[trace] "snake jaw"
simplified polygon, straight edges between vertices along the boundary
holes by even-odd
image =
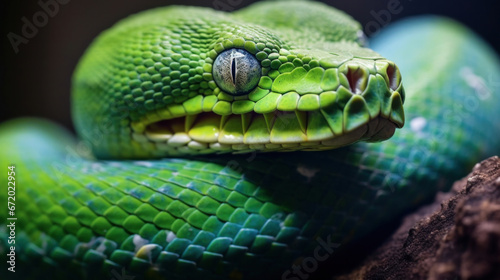
[[[232,101],[219,99],[229,97],[224,95],[197,96],[180,104],[174,104],[147,115],[137,122],[132,122],[133,138],[142,143],[148,142],[153,144],[157,150],[173,155],[182,154],[215,153],[261,151],[321,150],[341,147],[361,140],[372,142],[386,140],[392,136],[396,128],[402,127],[404,122],[404,114],[402,107],[404,96],[400,73],[394,63],[382,59],[369,63],[362,59],[352,59],[335,68],[315,68],[307,73],[302,70],[288,72],[275,78],[271,86],[261,82],[258,87],[247,95],[234,97]]]
[[[260,85],[246,96],[239,96],[230,101],[220,100],[215,96],[197,96],[181,104],[174,104],[147,115],[138,122],[132,122],[133,138],[140,143],[152,143],[158,151],[172,155],[211,153],[241,153],[253,151],[266,151],[323,150],[341,147],[359,141],[377,142],[390,138],[394,133],[396,128],[402,127],[404,122],[404,114],[402,107],[404,96],[400,73],[394,63],[384,60],[377,60],[371,65],[360,59],[353,59],[336,68],[329,68],[306,72],[291,72],[281,77],[285,81],[292,81],[283,86],[277,77],[272,85]],[[292,92],[288,87],[295,84],[299,85]]]
[[[382,73],[370,74],[369,70],[358,64],[347,65],[339,70],[339,85],[336,91],[329,91],[318,94],[310,94],[300,95],[296,92],[289,92],[282,94],[271,92],[265,96],[277,97],[274,107],[269,112],[265,106],[259,108],[256,103],[251,112],[218,114],[215,110],[192,114],[186,113],[177,116],[173,108],[164,109],[138,123],[131,123],[136,141],[153,143],[157,150],[172,154],[225,153],[229,152],[238,153],[253,151],[284,151],[303,150],[307,151],[337,148],[362,140],[373,142],[384,140],[392,136],[396,127],[401,127],[405,119],[402,109],[403,97],[399,91],[404,93],[398,71],[393,64],[378,62],[384,65]],[[289,106],[290,100],[295,100],[295,106]],[[383,91],[377,90],[386,84]]]

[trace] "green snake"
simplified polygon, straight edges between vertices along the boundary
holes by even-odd
[[[0,125],[1,205],[8,201],[7,183],[15,180],[15,239],[16,273],[30,277],[113,279],[124,275],[154,279],[260,279],[265,276],[277,279],[304,279],[321,263],[345,247],[423,202],[467,172],[473,163],[500,151],[500,120],[498,78],[500,63],[492,50],[466,28],[448,19],[433,17],[407,20],[385,30],[370,45],[379,52],[391,57],[399,66],[365,46],[360,24],[344,13],[320,3],[305,1],[264,1],[229,14],[204,8],[174,6],[146,11],[127,18],[101,34],[88,49],[75,71],[72,92],[72,110],[79,141],[54,124],[38,119],[13,120]],[[4,265],[10,246],[9,212],[1,209],[0,249]],[[15,166],[15,174],[7,175],[9,166]],[[405,76],[406,96],[400,72]]]

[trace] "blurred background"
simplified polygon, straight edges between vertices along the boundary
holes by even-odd
[[[2,25],[2,61],[0,65],[0,122],[20,116],[37,116],[52,119],[69,128],[72,128],[69,102],[70,98],[71,76],[76,64],[86,48],[99,33],[127,15],[155,7],[175,4],[205,6],[228,11],[242,8],[256,1],[246,0],[142,0],[112,0],[105,1],[87,0],[36,0],[10,1],[2,0],[0,6]],[[351,1],[345,0],[329,1],[321,1],[343,10],[360,22],[368,35],[375,35],[378,29],[399,19],[421,14],[436,14],[449,16],[465,24],[478,33],[500,53],[500,20],[496,1],[476,0],[437,1],[433,0],[365,0]],[[54,4],[50,8],[50,15],[43,11],[41,3],[58,3],[56,10]],[[40,27],[35,30],[27,30],[26,20],[30,22],[37,21]],[[23,26],[30,38],[23,39]]]

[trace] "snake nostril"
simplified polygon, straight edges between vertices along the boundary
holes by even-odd
[[[349,67],[346,76],[349,83],[350,89],[352,93],[357,94],[361,94],[364,90],[366,87],[367,79],[367,75],[368,75],[365,70],[360,67]]]
[[[389,64],[386,70],[386,72],[388,79],[388,84],[391,89],[395,91],[397,90],[399,83],[399,72],[396,68],[395,65]]]

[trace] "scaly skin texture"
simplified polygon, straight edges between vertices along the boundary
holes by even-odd
[[[347,15],[319,3],[303,1],[263,2],[231,15],[202,8],[172,6],[144,12],[124,20],[100,36],[87,51],[78,67],[74,77],[73,114],[79,135],[91,144],[96,155],[101,158],[144,158],[231,152],[315,150],[330,149],[354,143],[360,140],[377,141],[388,139],[404,122],[403,103],[404,93],[399,72],[394,64],[371,50],[359,46],[360,25]],[[257,66],[255,75],[248,74],[243,53],[247,53]],[[230,84],[239,77],[250,83],[248,90],[242,92]],[[229,58],[239,55],[243,57],[217,61],[224,53],[236,49],[241,52],[227,53]],[[251,20],[263,11],[263,18],[273,18],[266,22]],[[245,80],[244,76],[255,77],[254,83]]]
[[[254,279],[267,277],[300,279],[292,264],[301,265],[301,258],[316,257],[315,248],[321,257],[337,253],[338,246],[344,247],[354,240],[369,237],[369,233],[430,197],[440,188],[467,172],[471,164],[499,151],[500,144],[493,136],[500,134],[500,113],[496,107],[500,99],[493,74],[500,72],[498,59],[484,43],[458,24],[440,18],[423,18],[402,23],[385,32],[371,45],[396,61],[404,74],[408,95],[405,101],[407,125],[387,141],[374,144],[360,143],[332,151],[208,156],[184,159],[170,158],[158,160],[124,161],[98,161],[78,156],[87,153],[85,141],[77,142],[54,126],[43,121],[23,120],[6,123],[0,129],[1,166],[16,165],[16,255],[23,272],[37,276],[58,274],[60,278],[110,278],[125,274],[140,277],[172,279]],[[95,134],[93,146],[99,151],[99,143],[108,143],[108,135]],[[8,231],[0,231],[1,249],[8,249]],[[98,86],[110,83],[111,79],[104,68]],[[89,101],[87,107],[106,109],[100,101]],[[0,221],[6,221],[8,211],[0,211]],[[6,186],[8,178],[2,172],[1,183]],[[280,38],[291,36],[277,28]],[[7,192],[0,192],[0,200],[6,201]],[[297,37],[303,37],[305,31],[298,30]],[[304,268],[299,268],[302,273],[308,274]],[[89,119],[98,117],[96,112]],[[245,17],[245,9],[239,15]]]

